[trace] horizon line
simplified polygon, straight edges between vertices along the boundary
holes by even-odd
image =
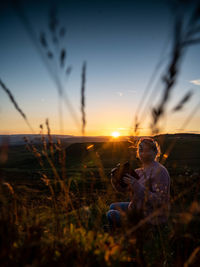
[[[52,133],[49,135],[54,136],[61,136],[66,137],[64,136],[75,137],[82,137],[80,138],[89,137],[113,137],[113,139],[120,139],[122,137],[137,137],[152,136],[165,135],[182,134],[200,134],[200,131],[189,131],[187,132],[171,132],[161,133],[149,135],[121,135],[116,138],[115,138],[111,135],[82,135],[64,134],[56,134]],[[0,136],[34,136],[39,136],[43,135],[44,136],[48,136],[48,133],[43,134],[37,133],[39,134],[25,133],[17,133],[9,134],[3,133],[1,134],[0,132]]]

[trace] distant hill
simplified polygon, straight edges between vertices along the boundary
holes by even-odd
[[[109,142],[110,137],[83,137],[61,136],[61,140],[67,140],[63,147],[65,149],[66,161],[66,165],[68,172],[71,175],[78,172],[82,172],[83,166],[85,171],[93,171],[103,167],[107,173],[119,162],[124,162],[128,160],[132,162],[135,169],[140,166],[140,162],[136,158],[136,148],[130,148],[131,144],[127,141],[121,141]],[[200,172],[200,134],[168,134],[164,135],[155,136],[161,147],[161,161],[164,157],[164,164],[172,175],[175,173],[183,173],[189,169],[191,169]],[[21,140],[23,142],[23,135],[19,135],[15,136],[9,136],[9,138],[13,145],[9,145],[11,142],[8,143],[8,150],[6,147],[8,154],[8,159],[4,162],[0,163],[1,167],[2,177],[18,177],[20,180],[23,176],[26,180],[27,173],[32,172],[34,178],[38,170],[39,166],[38,159],[28,150],[26,148],[24,144],[20,145]],[[60,154],[58,151],[54,151],[54,162],[56,166],[60,167]],[[46,170],[50,170],[49,165],[44,156],[42,155]],[[6,142],[8,137],[0,135],[0,138]],[[34,138],[34,137],[39,138],[39,135],[33,136],[27,136]],[[38,146],[40,151],[41,146]]]
[[[194,169],[199,169],[200,165],[200,157],[199,153],[200,149],[200,134],[180,134],[174,134],[158,135],[154,137],[160,145],[161,149],[161,160],[164,154],[165,161],[165,165],[171,169],[173,165],[173,170],[182,170],[185,168],[190,167]],[[130,143],[126,141],[120,142],[100,142],[76,143],[72,144],[66,148],[66,154],[69,161],[80,161],[78,162],[86,161],[91,156],[95,158],[96,156],[104,162],[104,166],[111,166],[117,162],[121,162],[132,159],[135,166],[140,162],[136,160],[136,154],[135,156],[136,148],[130,149]],[[168,151],[169,148],[171,148],[169,152]],[[165,158],[166,154],[167,152],[167,157]]]
[[[64,135],[51,135],[53,142],[55,142],[59,139],[60,139],[62,143],[76,143],[95,142],[106,142],[111,141],[114,139],[112,137],[104,136],[82,136]],[[19,134],[17,135],[0,135],[0,143],[5,142],[9,144],[10,145],[22,145],[26,143],[24,139],[25,138],[26,138],[30,141],[35,144],[37,144],[41,143],[41,135],[37,134],[36,135],[30,134],[29,135],[25,134]],[[124,141],[128,138],[126,137],[121,137],[117,140],[120,141]],[[49,136],[45,135],[45,138],[48,139],[48,137]]]
[[[53,142],[56,142],[59,138],[63,144],[83,143],[96,142],[110,142],[127,141],[128,137],[126,136],[122,136],[117,139],[115,139],[109,136],[83,136],[63,135],[51,135]],[[24,139],[25,137],[30,141],[35,144],[37,144],[41,143],[41,135],[37,134],[33,135],[33,134],[18,134],[14,135],[0,135],[0,144],[2,143],[6,143],[9,145],[23,145],[26,143]],[[169,139],[176,138],[200,138],[200,134],[184,133],[177,133],[175,134],[163,134],[154,136],[154,138],[159,139],[165,138]],[[45,135],[45,138],[48,139],[48,135]]]
[[[200,134],[190,133],[176,133],[174,134],[162,134],[154,136],[155,137],[160,137],[162,136],[168,138],[199,138],[200,136]]]

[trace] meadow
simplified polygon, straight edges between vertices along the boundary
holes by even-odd
[[[40,143],[34,144],[26,137],[26,145],[15,145],[9,146],[7,142],[2,142],[0,149],[0,254],[0,266],[142,266],[200,266],[200,180],[200,135],[190,134],[158,135],[162,130],[159,123],[165,121],[165,115],[179,111],[190,99],[193,93],[190,88],[185,94],[181,93],[176,105],[167,112],[167,106],[178,77],[183,56],[190,45],[199,44],[199,18],[200,8],[198,4],[193,8],[188,18],[187,10],[179,10],[187,1],[177,1],[174,12],[175,18],[173,29],[171,48],[170,52],[167,56],[167,67],[161,75],[162,87],[160,100],[154,107],[152,98],[157,92],[157,87],[149,94],[152,83],[155,79],[163,59],[158,64],[145,90],[135,114],[135,120],[131,126],[132,135],[129,141],[103,142],[90,142],[67,144],[52,138],[48,121],[46,120],[47,134],[41,125]],[[110,170],[118,164],[129,160],[134,168],[138,168],[141,164],[136,158],[135,144],[138,139],[140,128],[143,124],[145,112],[151,116],[150,133],[160,144],[162,152],[160,162],[167,167],[171,178],[171,209],[168,221],[165,226],[149,227],[144,219],[136,222],[127,221],[124,227],[111,231],[106,227],[108,223],[106,216],[110,204],[117,201],[124,201],[129,200],[128,196],[116,192],[113,188],[110,181]],[[63,129],[63,118],[62,100],[70,112],[71,118],[79,125],[80,120],[66,94],[61,78],[61,73],[68,77],[71,72],[71,67],[66,60],[67,50],[63,48],[57,51],[57,44],[62,42],[66,31],[65,27],[59,27],[56,11],[50,12],[48,34],[44,31],[40,32],[39,39],[32,27],[27,15],[21,7],[19,1],[14,1],[16,12],[43,61],[45,66],[57,89],[60,102],[59,111],[60,128]],[[87,123],[85,95],[86,83],[86,62],[83,62],[81,77],[81,133],[84,137]],[[22,117],[32,133],[35,133],[28,118],[17,102],[12,92],[0,78],[1,89],[6,93],[16,110]],[[185,132],[186,127],[197,111],[200,105],[199,101],[185,116],[181,129]],[[144,104],[147,98],[151,108]]]
[[[58,142],[54,143],[49,139],[45,139],[41,136],[41,144],[35,145],[28,142],[26,146],[10,146],[7,152],[8,159],[5,163],[1,163],[1,190],[0,194],[1,212],[0,222],[1,240],[0,258],[2,266],[42,266],[59,264],[59,266],[128,266],[178,266],[197,266],[200,261],[200,203],[199,185],[200,158],[199,154],[200,144],[200,135],[179,134],[175,135],[162,135],[155,137],[161,145],[163,153],[172,141],[176,143],[164,164],[168,169],[171,177],[171,213],[167,224],[163,227],[146,227],[145,223],[140,222],[136,224],[130,223],[123,229],[118,229],[111,233],[104,228],[107,223],[106,214],[110,204],[114,202],[128,200],[128,196],[116,192],[112,187],[110,181],[110,170],[119,162],[130,161],[136,169],[140,164],[135,155],[135,149],[130,147],[130,142],[75,143],[67,146]]]

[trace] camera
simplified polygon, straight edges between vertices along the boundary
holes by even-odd
[[[123,164],[118,163],[116,167],[111,170],[111,178],[123,188],[126,188],[128,185],[123,181],[123,177],[128,173],[129,174],[138,180],[140,178],[133,168],[131,167],[129,162],[128,161]]]

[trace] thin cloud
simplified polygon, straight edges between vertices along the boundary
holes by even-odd
[[[121,92],[117,92],[115,93],[121,97],[125,94]],[[136,90],[127,90],[128,93],[136,93]]]
[[[117,92],[117,93],[121,98],[123,95],[123,93],[121,92]]]
[[[199,85],[200,87],[200,79],[196,79],[198,80],[191,80],[190,83],[197,85]]]

